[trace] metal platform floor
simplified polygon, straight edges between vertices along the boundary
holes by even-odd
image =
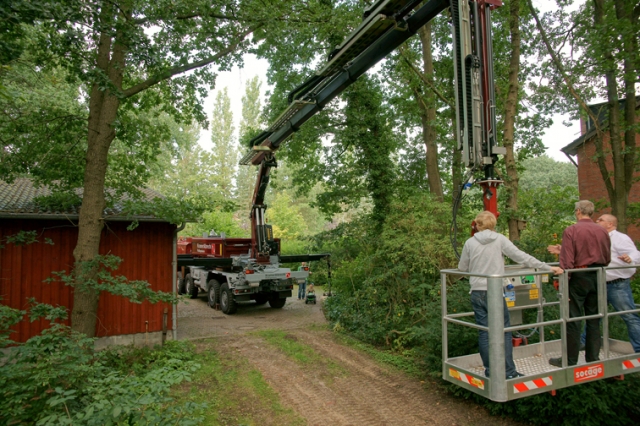
[[[634,353],[629,342],[608,339],[609,350],[606,358],[604,348],[600,353],[600,360],[589,363],[585,363],[584,352],[580,352],[578,364],[564,368],[552,366],[547,362],[551,358],[561,356],[561,344],[559,340],[522,346],[514,347],[514,360],[517,370],[526,376],[509,379],[489,378],[485,376],[480,356],[476,354],[446,359],[443,364],[443,379],[495,401],[503,402],[545,392],[550,392],[589,381],[622,376],[626,374],[640,372],[640,354]]]
[[[528,376],[532,376],[563,369],[548,364],[548,360],[551,358],[561,357],[561,353],[560,340],[545,342],[543,352],[540,344],[527,345],[515,347],[513,353],[517,371]],[[484,368],[479,354],[476,354],[463,357],[449,359],[449,363],[456,365],[480,376],[484,376]],[[599,358],[602,360],[619,358],[633,353],[631,346],[628,342],[617,341],[610,338],[610,344],[609,357],[605,358],[604,350],[601,349]],[[584,351],[579,352],[578,366],[586,364]]]

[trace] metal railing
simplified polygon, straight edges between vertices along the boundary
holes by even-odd
[[[507,401],[507,390],[505,364],[505,344],[504,333],[528,329],[538,329],[541,353],[546,355],[544,327],[560,324],[561,330],[562,367],[567,368],[567,323],[601,318],[603,322],[603,350],[605,359],[609,359],[609,317],[640,312],[638,308],[630,310],[609,312],[607,305],[606,282],[606,271],[610,269],[620,269],[639,268],[640,264],[617,267],[597,267],[566,270],[559,278],[559,301],[547,302],[543,296],[543,283],[541,279],[535,281],[539,284],[537,304],[519,307],[510,309],[538,309],[537,322],[508,327],[504,327],[503,297],[504,278],[519,277],[524,275],[533,276],[549,275],[550,271],[537,271],[527,268],[499,275],[487,275],[462,272],[456,269],[441,270],[442,337],[443,363],[449,361],[448,346],[448,325],[455,324],[489,332],[489,362],[491,369],[490,393],[493,399],[499,401]],[[447,275],[487,278],[488,327],[461,320],[462,317],[474,316],[474,312],[469,312],[449,314],[447,307]],[[594,270],[597,274],[598,314],[586,316],[569,317],[569,274],[573,272],[587,272]],[[544,307],[559,306],[559,319],[544,321]]]

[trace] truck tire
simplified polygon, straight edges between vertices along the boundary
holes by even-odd
[[[208,305],[213,309],[219,303],[220,293],[220,284],[215,280],[213,279],[208,281]]]
[[[275,293],[269,299],[269,304],[271,308],[278,309],[282,308],[285,304],[286,302],[286,298],[281,298],[280,299],[279,294]]]
[[[257,305],[262,305],[266,304],[269,299],[267,295],[263,294],[256,294],[255,299]]]
[[[230,315],[234,314],[237,310],[237,305],[235,299],[234,301],[233,293],[229,287],[228,283],[226,282],[222,284],[220,292],[220,305],[221,309],[224,314]]]
[[[198,288],[195,284],[193,279],[190,274],[187,274],[185,278],[185,290],[186,294],[189,294],[191,299],[196,299],[198,295]]]

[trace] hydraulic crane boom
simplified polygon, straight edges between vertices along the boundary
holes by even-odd
[[[264,209],[263,200],[270,167],[275,166],[274,151],[306,122],[374,65],[418,32],[420,28],[449,7],[451,14],[456,90],[456,114],[458,130],[458,147],[462,152],[463,160],[469,171],[469,175],[480,170],[484,170],[484,180],[480,183],[484,191],[483,197],[485,208],[497,215],[497,187],[501,182],[495,179],[493,166],[499,154],[504,154],[504,148],[496,146],[496,126],[492,56],[490,11],[502,4],[500,0],[431,0],[424,2],[417,0],[378,0],[364,11],[363,21],[329,56],[328,62],[311,77],[288,95],[289,106],[275,121],[271,126],[251,141],[252,147],[240,161],[242,165],[260,165],[251,215],[255,256],[267,256],[269,226],[264,223]]]

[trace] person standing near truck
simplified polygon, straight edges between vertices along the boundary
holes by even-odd
[[[306,278],[303,280],[299,280],[298,285],[298,300],[301,300],[305,298],[306,294],[307,279]],[[309,275],[311,275],[311,273],[308,266],[306,262],[302,262],[300,268],[299,266],[298,271],[309,271]]]

